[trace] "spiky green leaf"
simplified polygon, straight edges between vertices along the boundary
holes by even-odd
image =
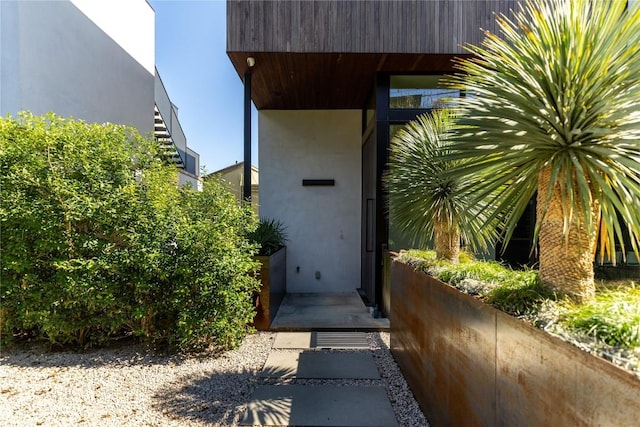
[[[444,219],[449,225],[457,228],[464,243],[477,250],[487,249],[495,236],[494,220],[486,196],[474,201],[457,191],[463,184],[460,178],[445,177],[445,172],[459,166],[460,161],[456,160],[444,161],[441,156],[450,144],[454,118],[449,110],[435,110],[430,114],[421,115],[396,134],[391,142],[390,167],[386,180],[389,189],[390,217],[392,223],[407,233],[417,246],[426,247],[433,237],[435,222]]]
[[[602,257],[618,244],[623,252],[632,248],[637,253],[640,241],[640,3],[627,7],[624,1],[545,0],[527,2],[510,18],[503,16],[498,17],[499,34],[487,34],[481,46],[465,46],[476,57],[457,61],[460,73],[449,78],[449,84],[470,94],[458,102],[460,125],[465,128],[449,149],[447,159],[463,161],[466,167],[447,172],[447,177],[468,183],[459,190],[478,200],[495,193],[496,216],[502,215],[506,240],[510,238],[527,204],[538,188],[538,174],[543,167],[550,166],[553,179],[548,188],[540,189],[550,197],[552,185],[558,182],[561,187],[566,231],[570,222],[582,217],[589,232],[601,231],[600,248]],[[602,213],[601,223],[587,215],[590,200],[598,200]],[[625,229],[631,237],[629,247],[624,237]],[[536,238],[542,218],[537,218]]]

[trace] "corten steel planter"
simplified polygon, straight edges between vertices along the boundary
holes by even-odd
[[[276,315],[286,291],[286,247],[283,247],[269,256],[256,256],[256,258],[261,264],[259,275],[261,286],[256,303],[256,313],[253,324],[256,329],[261,330],[269,330],[271,323]]]
[[[640,379],[631,373],[531,326],[398,261],[394,261],[391,268],[391,350],[429,422],[434,426],[638,426],[640,422]]]

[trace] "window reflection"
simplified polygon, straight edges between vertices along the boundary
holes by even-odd
[[[399,130],[403,129],[406,125],[407,124],[391,124],[389,127],[389,132],[390,140],[392,140]]]
[[[448,88],[443,88],[440,82],[442,76],[438,75],[398,75],[390,77],[390,103],[389,107],[392,109],[424,109],[441,108],[446,106],[446,99],[460,97],[460,91]]]

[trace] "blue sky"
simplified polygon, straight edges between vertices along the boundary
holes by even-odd
[[[222,0],[148,0],[155,11],[156,23],[156,65],[172,102],[178,107],[180,122],[187,138],[187,145],[200,154],[200,162],[209,173],[243,160],[243,84],[226,54],[226,2]],[[257,165],[257,114],[254,107],[252,115],[253,121],[252,163]]]

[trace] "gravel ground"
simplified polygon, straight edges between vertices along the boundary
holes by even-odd
[[[247,337],[239,349],[213,357],[160,356],[136,346],[125,346],[115,349],[102,349],[80,354],[64,352],[48,353],[20,348],[4,351],[0,356],[0,426],[66,426],[70,425],[93,426],[237,426],[254,388],[270,380],[257,378],[257,373],[265,363],[276,333],[261,332]],[[399,423],[403,426],[429,426],[389,351],[389,333],[370,333],[369,338],[370,346],[382,377],[378,384],[386,387]],[[358,381],[340,380],[343,385],[359,384]],[[323,381],[313,380],[316,385]]]

